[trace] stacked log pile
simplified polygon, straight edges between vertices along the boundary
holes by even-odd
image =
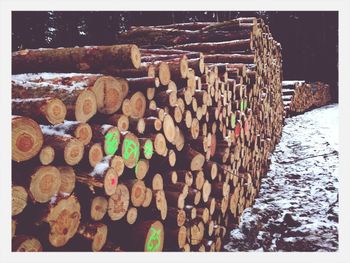
[[[308,110],[326,105],[332,100],[331,94],[330,85],[320,82],[313,82],[307,83],[304,81],[282,81],[282,96],[285,109],[287,115],[293,115],[303,113]]]
[[[224,239],[239,220],[244,209],[251,206],[259,191],[261,178],[267,173],[270,154],[280,139],[283,120],[283,106],[281,90],[282,72],[281,45],[274,40],[263,20],[253,18],[243,18],[219,23],[195,23],[133,28],[117,39],[122,44],[114,46],[26,50],[13,53],[12,95],[13,99],[12,140],[13,180],[12,193],[12,231],[14,251],[78,251],[220,251]]]

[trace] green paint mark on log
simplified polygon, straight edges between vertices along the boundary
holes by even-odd
[[[151,158],[153,154],[153,145],[152,141],[147,141],[144,146],[144,154],[146,158]]]
[[[150,229],[151,233],[152,232],[148,240],[147,241],[146,246],[146,250],[149,251],[157,251],[160,246],[161,242],[160,238],[161,230],[162,229],[157,230],[152,226]]]
[[[231,127],[234,128],[236,123],[236,114],[235,113],[231,115]]]
[[[117,129],[115,132],[109,133],[106,134],[105,137],[107,147],[106,150],[107,155],[114,155],[118,148],[119,144],[119,132]]]
[[[123,157],[125,160],[129,160],[133,155],[133,157],[136,161],[138,160],[140,151],[139,150],[139,145],[132,140],[127,138],[123,141],[124,150]]]

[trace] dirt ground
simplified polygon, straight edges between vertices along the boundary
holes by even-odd
[[[228,251],[336,251],[338,247],[338,180],[339,152],[339,133],[338,104],[334,104],[313,110],[298,116],[287,118],[281,141],[276,148],[272,156],[272,163],[267,176],[262,179],[262,185],[260,193],[253,207],[246,209],[243,214],[238,228],[231,231],[229,239],[223,249]]]

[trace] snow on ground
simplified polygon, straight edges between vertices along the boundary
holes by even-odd
[[[281,141],[276,148],[272,156],[272,163],[267,176],[263,178],[260,192],[253,207],[246,209],[243,214],[238,228],[231,231],[230,237],[223,249],[227,251],[336,251],[338,247],[338,198],[339,132],[338,105],[334,104],[313,110],[301,115],[286,119]]]

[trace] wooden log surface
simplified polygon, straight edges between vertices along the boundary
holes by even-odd
[[[305,89],[289,85],[288,90],[282,91],[282,46],[274,40],[267,25],[260,19],[249,17],[220,22],[201,22],[133,27],[117,36],[116,46],[29,50],[14,53],[13,73],[33,72],[12,76],[13,113],[23,116],[13,118],[13,172],[12,180],[13,202],[13,236],[24,236],[28,239],[35,238],[32,250],[91,251],[221,251],[225,239],[246,208],[251,206],[259,191],[261,179],[268,171],[269,155],[280,140],[285,112],[284,104],[291,108],[308,107],[305,94],[314,96],[313,105],[320,105],[329,99],[327,87],[317,83],[305,84]],[[35,223],[22,221],[31,214],[35,217]],[[47,64],[46,73],[42,73],[43,63]],[[136,52],[133,44],[142,45]],[[24,120],[14,125],[15,119]]]

